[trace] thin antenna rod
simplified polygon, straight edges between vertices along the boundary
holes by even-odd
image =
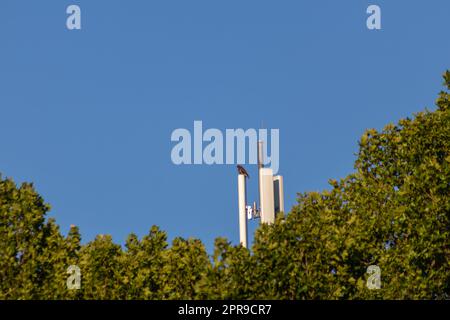
[[[262,199],[261,195],[262,189],[262,183],[261,178],[262,180],[261,172],[264,167],[264,151],[263,153],[264,142],[261,140],[258,141],[258,146],[257,150],[258,154],[258,198],[260,214],[262,213]]]
[[[258,169],[264,168],[264,142],[261,140],[258,141],[258,146],[257,150],[258,154]]]

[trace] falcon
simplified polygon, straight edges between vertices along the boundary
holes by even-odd
[[[244,175],[245,177],[250,178],[248,173],[244,167],[240,165],[237,165],[237,169],[240,175]]]

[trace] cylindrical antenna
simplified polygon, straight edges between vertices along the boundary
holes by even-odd
[[[246,202],[246,176],[243,174],[239,174],[238,177],[238,195],[239,217],[240,238],[240,242],[243,246],[243,247],[247,248],[247,225]]]

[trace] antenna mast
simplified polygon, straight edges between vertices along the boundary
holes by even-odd
[[[283,178],[282,176],[274,176],[272,168],[265,168],[264,165],[265,161],[264,156],[265,152],[264,145],[264,141],[260,140],[259,139],[257,147],[258,185],[259,209],[254,201],[253,206],[247,205],[247,175],[245,171],[241,172],[243,168],[240,168],[238,178],[238,196],[239,218],[239,226],[240,242],[246,249],[248,245],[247,226],[247,220],[261,218],[261,222],[264,223],[271,224],[275,222],[275,214],[278,212],[284,212],[284,201]]]

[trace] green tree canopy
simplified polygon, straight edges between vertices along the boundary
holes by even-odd
[[[166,233],[155,226],[141,239],[132,234],[128,238],[125,247],[115,244],[109,235],[100,235],[94,240],[82,246],[78,227],[72,226],[66,238],[61,234],[54,220],[45,218],[49,208],[30,184],[25,183],[18,188],[12,180],[0,178],[0,299],[448,299],[450,294],[450,126],[449,91],[442,91],[436,103],[436,110],[420,112],[395,124],[388,124],[381,132],[374,129],[367,130],[360,139],[354,173],[340,180],[330,180],[330,190],[298,194],[298,204],[285,216],[279,216],[274,225],[261,225],[257,231],[251,251],[239,246],[232,246],[225,238],[216,239],[214,254],[210,258],[200,240],[176,238],[169,247]],[[81,270],[82,284],[80,290],[67,290],[67,267],[76,264]],[[366,285],[368,276],[367,267],[377,265],[381,271],[381,290],[369,290]],[[450,91],[450,71],[444,74],[446,88]]]

